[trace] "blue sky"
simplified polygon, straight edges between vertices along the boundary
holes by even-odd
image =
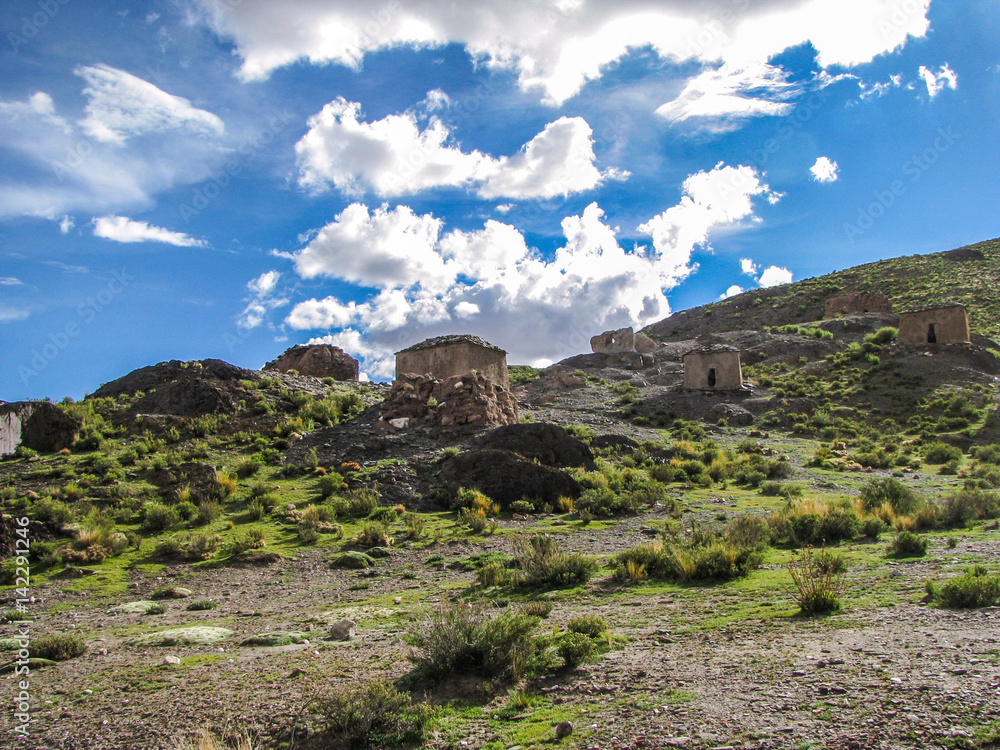
[[[0,400],[81,395],[131,370],[160,360],[215,357],[256,369],[296,342],[327,341],[347,349],[373,380],[392,377],[392,352],[432,335],[475,332],[509,351],[509,362],[544,364],[587,349],[590,336],[611,328],[642,325],[738,291],[797,280],[887,257],[944,250],[1000,235],[996,209],[1000,195],[1000,4],[986,0],[724,0],[709,3],[573,0],[487,0],[455,6],[430,0],[172,0],[145,2],[7,1],[0,24]]]

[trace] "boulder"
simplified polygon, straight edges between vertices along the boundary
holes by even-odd
[[[476,447],[510,451],[530,460],[536,460],[547,466],[560,467],[584,467],[591,471],[596,468],[590,448],[581,440],[572,436],[563,428],[557,425],[546,423],[530,423],[501,426],[491,431],[476,441]]]
[[[41,452],[51,452],[71,447],[74,442],[81,423],[54,404],[46,401],[21,402],[0,404],[0,458],[14,454],[18,447],[23,446]]]
[[[331,345],[318,344],[316,345],[297,345],[285,351],[281,356],[265,365],[261,370],[287,373],[293,369],[301,375],[322,378],[330,377],[338,381],[357,381],[359,374],[359,362],[339,348]]]
[[[625,436],[613,434],[597,435],[590,442],[590,447],[595,450],[611,448],[615,453],[622,454],[630,454],[640,447],[639,443],[631,438]]]
[[[343,619],[330,626],[329,633],[329,639],[336,640],[342,641],[354,639],[356,632],[356,623],[349,619]]]
[[[125,641],[125,645],[145,647],[160,647],[184,645],[204,645],[217,642],[233,635],[233,631],[226,628],[205,626],[193,626],[172,629],[135,636]]]
[[[725,403],[714,405],[706,414],[705,421],[709,423],[717,423],[721,418],[725,420],[728,426],[748,426],[754,424],[756,420],[755,416],[749,411],[743,407],[735,404]]]
[[[582,491],[581,485],[566,472],[538,464],[509,451],[494,449],[481,449],[463,452],[446,460],[440,469],[440,478],[450,490],[457,491],[459,487],[477,488],[503,507],[523,498],[536,499],[544,503],[556,504],[560,497],[578,498]]]

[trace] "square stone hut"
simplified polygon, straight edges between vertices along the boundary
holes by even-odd
[[[495,384],[509,388],[509,378],[506,359],[506,351],[476,336],[463,334],[444,336],[428,339],[396,353],[396,377],[404,373],[429,374],[436,378],[443,379],[477,370]]]
[[[727,345],[718,344],[698,348],[683,354],[684,372],[684,388],[704,390],[739,390],[743,387],[740,353],[737,348]]]
[[[967,310],[962,304],[944,304],[936,306],[907,311],[900,314],[899,331],[897,339],[900,344],[923,345],[939,343],[970,343],[970,337]]]
[[[825,318],[831,318],[841,315],[876,313],[892,313],[891,301],[882,292],[858,292],[839,296],[828,299],[825,305]]]

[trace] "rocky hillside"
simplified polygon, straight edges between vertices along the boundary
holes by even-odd
[[[643,333],[661,340],[689,339],[705,334],[744,329],[760,330],[767,326],[796,324],[823,319],[826,300],[836,296],[856,292],[879,291],[889,297],[896,313],[909,309],[947,302],[963,303],[968,309],[971,332],[996,340],[1000,323],[1000,299],[995,291],[1000,285],[1000,238],[944,252],[900,257],[871,263],[786,285],[749,291],[726,300],[679,312],[644,329]]]

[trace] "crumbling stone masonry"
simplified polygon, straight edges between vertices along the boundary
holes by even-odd
[[[937,306],[907,311],[900,314],[899,331],[897,340],[900,344],[921,345],[940,343],[970,343],[970,337],[967,310],[963,305],[946,304]]]
[[[643,334],[636,334],[631,327],[602,333],[591,338],[591,348],[594,353],[620,353],[627,352],[652,353],[660,347],[654,340]]]
[[[509,378],[506,360],[506,351],[476,336],[468,335],[449,335],[426,340],[396,353],[396,378],[404,374],[428,375],[442,380],[474,371],[505,389],[509,387]]]
[[[518,424],[517,402],[508,390],[476,370],[442,380],[426,374],[403,373],[397,377],[388,396],[381,406],[381,421],[398,429],[419,425],[447,427],[480,427],[492,425]]]
[[[841,315],[863,314],[870,313],[892,313],[891,300],[880,292],[857,292],[831,298],[826,302],[824,318],[831,318]]]
[[[740,353],[735,347],[717,344],[692,350],[683,355],[684,371],[684,389],[725,390],[740,390],[743,386]]]

